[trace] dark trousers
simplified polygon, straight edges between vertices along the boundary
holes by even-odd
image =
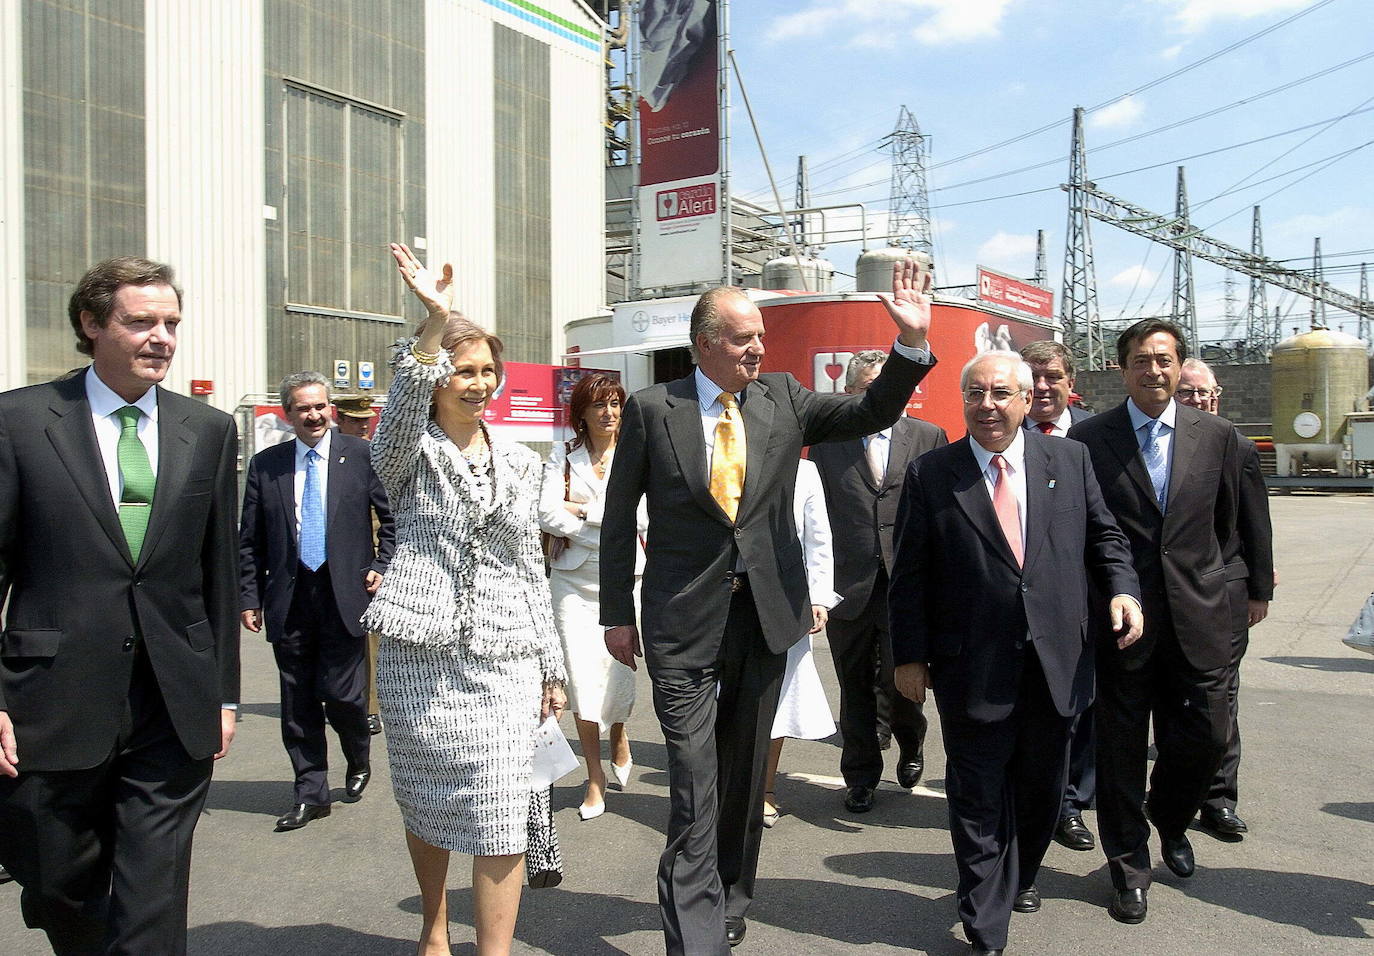
[[[1080,815],[1083,811],[1094,808],[1096,797],[1096,737],[1094,709],[1090,708],[1073,718],[1070,732],[1071,736],[1068,763],[1068,772],[1059,819],[1072,815]]]
[[[1248,614],[1248,594],[1247,581],[1243,580],[1227,582],[1233,608],[1232,622],[1234,630],[1232,636],[1230,666],[1226,681],[1226,690],[1230,725],[1227,746],[1218,770],[1203,806],[1214,811],[1225,809],[1235,810],[1238,804],[1238,770],[1241,757],[1241,740],[1238,724],[1238,694],[1240,682],[1240,666],[1248,647],[1249,636],[1248,621],[1242,614]]]
[[[932,670],[946,756],[946,788],[952,842],[959,878],[956,896],[959,916],[971,944],[995,950],[1006,947],[1011,910],[1016,893],[1033,884],[1053,835],[1064,789],[1071,718],[1059,714],[1051,698],[1039,661],[1030,644],[1025,654],[1017,699],[1011,714],[1003,720],[984,723],[970,720],[959,702],[951,702],[939,693],[940,664]]]
[[[1152,638],[1153,646],[1141,654],[1119,653],[1113,645],[1098,652],[1098,696],[1096,701],[1099,833],[1115,889],[1147,889],[1151,882],[1151,861],[1148,843],[1150,822],[1169,838],[1181,837],[1203,801],[1228,743],[1229,721],[1226,693],[1227,667],[1204,671],[1193,668],[1186,660],[1171,629],[1164,628]],[[1157,754],[1146,794],[1146,771],[1151,717]]]
[[[301,565],[297,570],[297,578],[283,633],[272,643],[280,677],[282,739],[295,773],[295,803],[329,805],[328,752],[325,730],[326,719],[338,735],[349,772],[369,766],[370,736],[367,724],[365,638],[349,633],[338,612],[326,565],[313,572]]]
[[[191,759],[177,737],[152,670],[141,650],[134,667],[124,720],[113,751],[97,766],[83,770],[22,772],[18,778],[0,778],[0,860],[22,887],[21,910],[27,926],[44,929],[55,954],[185,954],[187,905],[193,833],[208,791],[213,759]]]
[[[696,669],[651,668],[654,702],[667,748],[670,798],[666,845],[658,866],[659,906],[668,954],[722,954],[728,952],[724,928],[724,916],[743,916],[752,901],[762,833],[762,806],[769,737],[780,694],[787,654],[773,654],[764,642],[752,595],[747,585],[734,594],[718,660],[714,666]]]
[[[921,706],[897,692],[893,684],[893,669],[887,612],[887,575],[880,570],[868,602],[862,612],[852,620],[829,619],[826,630],[840,689],[840,728],[842,737],[841,772],[847,786],[876,787],[882,778],[883,759],[878,740],[878,696],[874,678],[874,656],[879,655],[879,680],[891,704],[891,732],[901,751],[914,755],[922,753],[927,725]]]

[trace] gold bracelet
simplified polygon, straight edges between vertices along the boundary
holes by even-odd
[[[437,364],[439,356],[437,352],[428,352],[420,349],[414,343],[411,347],[411,352],[413,356],[420,364],[432,366]]]

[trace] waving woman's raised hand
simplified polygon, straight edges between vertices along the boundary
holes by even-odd
[[[404,282],[425,306],[430,316],[445,319],[453,308],[453,270],[450,264],[443,264],[441,275],[436,275],[424,266],[406,245],[398,243],[390,243],[390,250]]]

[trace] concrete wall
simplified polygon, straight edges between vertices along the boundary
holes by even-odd
[[[1223,388],[1221,414],[1237,424],[1270,423],[1272,414],[1271,382],[1270,365],[1266,364],[1212,365],[1213,370]],[[1123,401],[1126,395],[1119,369],[1109,369],[1092,372],[1079,372],[1075,380],[1076,391],[1083,396],[1085,403],[1095,411],[1103,411]]]

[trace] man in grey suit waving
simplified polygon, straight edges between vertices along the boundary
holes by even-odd
[[[796,462],[804,445],[857,438],[889,426],[900,416],[913,389],[934,363],[925,344],[930,315],[929,278],[908,261],[894,268],[894,292],[881,298],[900,334],[892,356],[863,396],[819,396],[787,374],[760,374],[764,354],[762,314],[741,289],[715,288],[701,296],[691,316],[690,334],[698,367],[694,375],[639,391],[628,400],[609,486],[602,534],[601,617],[610,654],[632,668],[641,648],[633,598],[637,502],[646,496],[649,522],[642,596],[643,644],[670,764],[670,818],[658,878],[660,909],[668,953],[721,953],[744,938],[762,831],[763,773],[787,650],[809,629],[811,619],[803,560],[792,517]]]

